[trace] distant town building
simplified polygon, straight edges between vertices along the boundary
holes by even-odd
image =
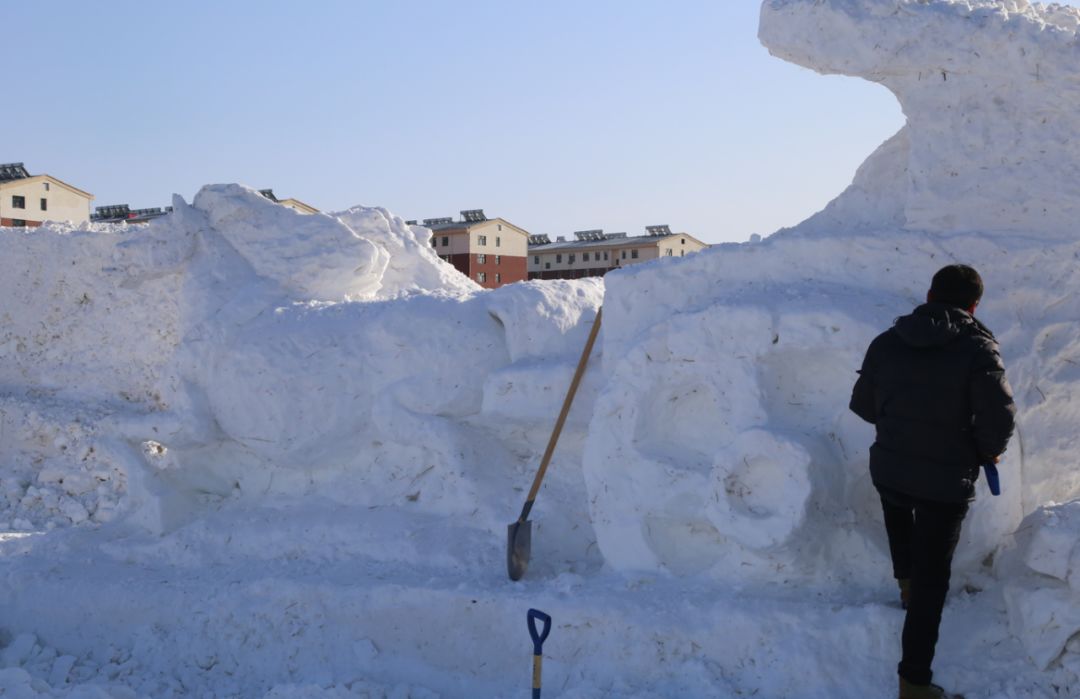
[[[131,209],[127,204],[122,205],[111,205],[95,207],[95,212],[91,215],[90,220],[96,223],[127,223],[131,224],[144,223],[172,212],[173,207],[161,207],[138,209]]]
[[[77,224],[88,222],[90,218],[90,203],[94,196],[49,175],[31,176],[22,163],[0,164],[0,226],[36,227],[47,221],[69,221]]]
[[[663,257],[683,257],[709,246],[686,233],[672,233],[667,225],[647,226],[647,235],[629,237],[626,233],[605,233],[600,229],[575,232],[575,240],[568,241],[560,235],[554,242],[546,235],[534,235],[529,238],[528,279],[571,279],[603,276],[610,270]]]
[[[275,202],[304,214],[310,214],[319,213],[318,209],[307,204],[295,198],[279,199],[275,196],[272,189],[258,190],[263,196]]]
[[[526,257],[529,237],[528,232],[501,218],[488,219],[481,209],[461,211],[462,220],[456,221],[449,217],[423,220],[422,225],[432,231],[431,244],[439,256],[483,287],[491,289],[528,278]]]

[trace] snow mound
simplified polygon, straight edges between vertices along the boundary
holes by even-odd
[[[1080,144],[1073,136],[1078,127],[1076,74],[1080,9],[1053,4],[1049,6],[1014,0],[764,0],[761,11],[760,38],[772,54],[822,73],[861,77],[885,86],[897,97],[908,124],[868,162],[880,174],[869,188],[860,178],[820,224],[849,224],[883,216],[907,229],[940,232],[1016,232],[1045,237],[1072,238],[1080,205],[1080,195],[1074,186],[1080,155]]]
[[[383,425],[397,435],[430,419],[434,430],[445,416],[480,412],[482,383],[462,383],[459,372],[482,375],[506,363],[506,332],[486,309],[487,296],[474,298],[479,288],[437,257],[420,231],[382,209],[357,207],[335,217],[299,214],[239,185],[205,186],[190,206],[177,196],[173,213],[146,226],[45,226],[31,232],[0,230],[4,266],[0,294],[7,299],[0,328],[0,462],[5,463],[0,521],[16,529],[109,521],[123,508],[154,530],[176,524],[198,503],[243,491],[310,488],[326,474],[299,473],[317,459],[335,473],[350,467]],[[573,312],[561,310],[561,337]],[[536,340],[543,338],[543,326],[529,324]],[[421,449],[406,461],[429,461]],[[431,318],[417,327],[410,313]],[[413,438],[395,440],[417,450]]]
[[[999,573],[1008,581],[1004,591],[1011,629],[1022,641],[1031,660],[1043,671],[1058,659],[1080,675],[1080,499],[1065,504],[1045,506],[1028,516],[1014,535],[1014,542],[1005,552],[998,566]]]

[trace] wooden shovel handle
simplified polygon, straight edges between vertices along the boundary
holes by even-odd
[[[602,307],[597,313],[587,341],[580,358],[577,367],[543,457],[519,520],[523,522],[527,519],[544,477],[560,436],[578,388],[585,371],[601,325]]]

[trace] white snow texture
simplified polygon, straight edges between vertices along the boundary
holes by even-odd
[[[0,229],[0,690],[14,697],[512,697],[528,692],[530,645],[523,621],[531,605],[556,619],[545,650],[545,697],[893,697],[901,618],[867,458],[873,430],[846,410],[856,370],[871,338],[922,300],[933,271],[955,260],[976,266],[988,285],[979,315],[997,334],[1018,403],[1018,431],[1001,465],[1003,496],[981,490],[963,529],[935,667],[940,681],[974,698],[1080,695],[1080,400],[1080,238],[1072,233],[1078,207],[1077,10],[1013,0],[764,0],[760,36],[772,53],[813,69],[871,79],[896,93],[909,123],[863,164],[849,189],[808,221],[767,239],[634,266],[598,280],[520,283],[485,292],[436,257],[420,229],[381,209],[360,207],[334,215],[300,215],[238,185],[212,185],[150,225]],[[602,334],[533,514],[533,554],[526,581],[510,584],[504,573],[506,525],[517,517],[584,341],[602,303]]]

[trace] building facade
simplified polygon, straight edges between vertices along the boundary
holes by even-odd
[[[484,288],[494,289],[513,282],[524,281],[528,278],[527,259],[529,233],[501,218],[488,219],[482,210],[461,211],[462,220],[455,222],[452,218],[424,219],[423,226],[431,230],[431,245],[439,256]]]
[[[609,271],[629,265],[665,257],[684,257],[709,246],[686,233],[672,233],[667,225],[648,226],[646,235],[631,237],[624,233],[604,233],[601,229],[575,232],[575,240],[567,241],[562,235],[552,242],[547,235],[530,236],[528,270],[529,279],[572,279],[588,277],[602,277]]]
[[[25,227],[36,227],[47,221],[69,221],[76,224],[89,222],[90,218],[90,204],[94,195],[76,188],[49,175],[31,176],[22,163],[0,164],[0,226]]]

